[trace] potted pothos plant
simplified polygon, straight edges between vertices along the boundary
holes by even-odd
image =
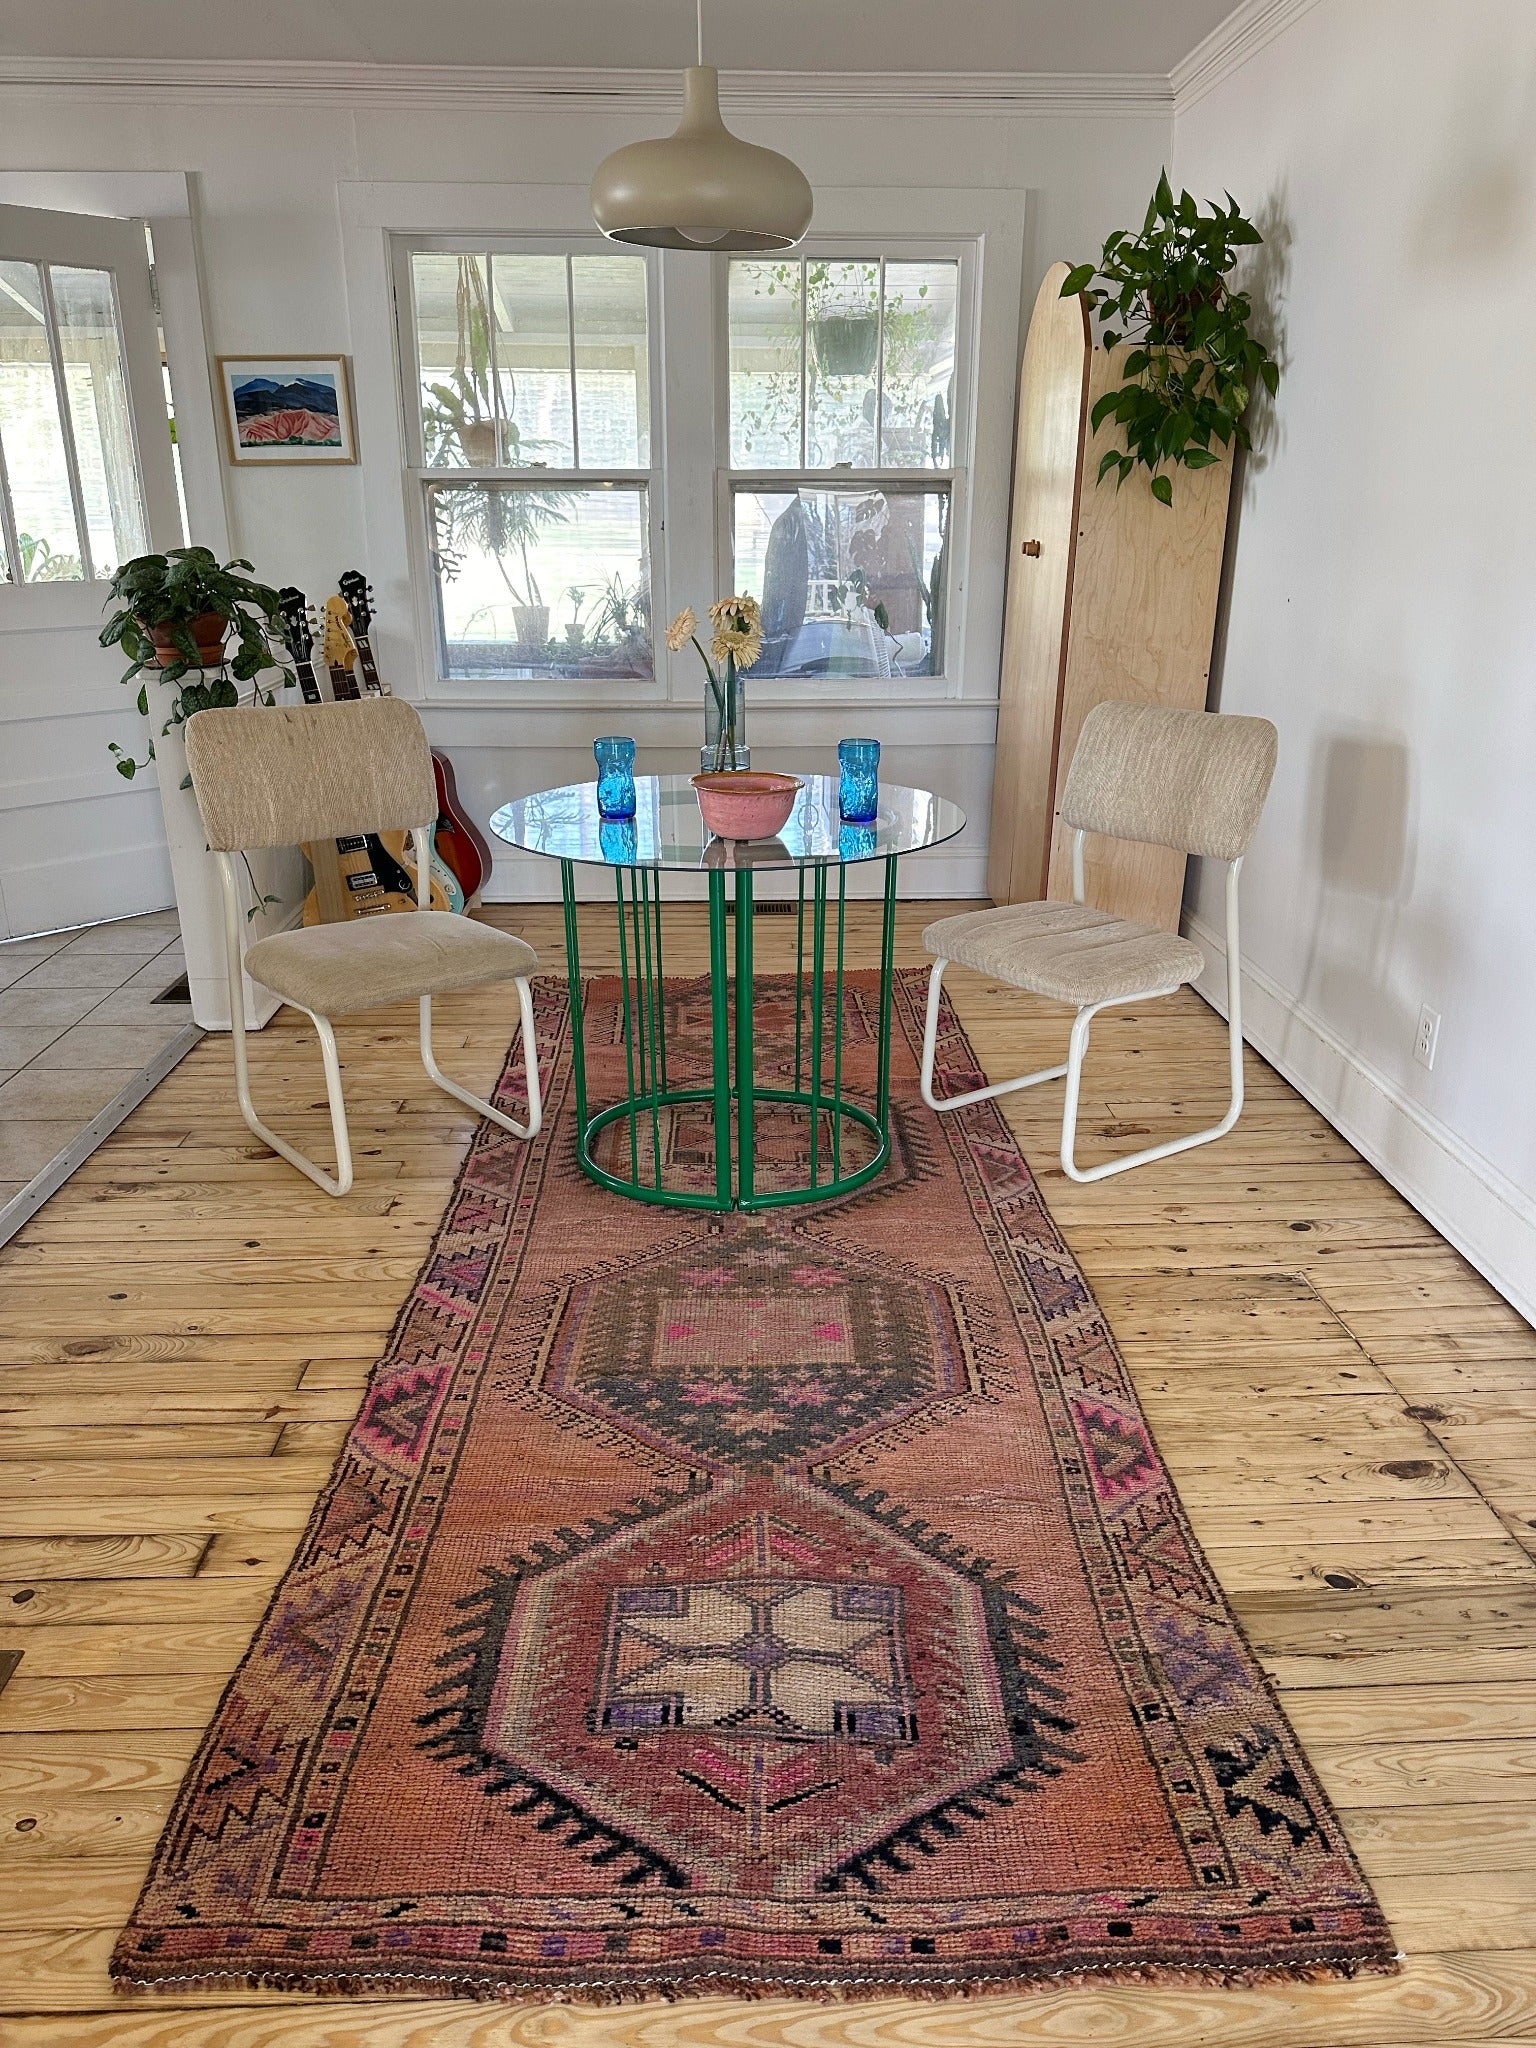
[[[1095,431],[1112,418],[1121,430],[1123,449],[1108,449],[1099,462],[1098,481],[1114,473],[1122,485],[1139,464],[1151,472],[1151,494],[1166,506],[1172,504],[1172,466],[1195,470],[1219,462],[1223,448],[1251,446],[1246,414],[1260,384],[1273,396],[1281,373],[1271,351],[1251,330],[1253,311],[1249,293],[1233,289],[1230,278],[1242,249],[1262,244],[1263,236],[1232,198],[1204,210],[1187,190],[1174,197],[1166,172],[1162,173],[1139,233],[1118,230],[1107,238],[1098,262],[1076,265],[1062,282],[1062,297],[1082,294],[1104,323],[1100,339],[1107,350],[1130,343],[1120,368],[1125,382],[1096,401],[1091,417]]]
[[[278,591],[253,579],[250,562],[237,558],[223,564],[205,547],[191,546],[135,558],[120,566],[110,581],[108,601],[117,601],[99,636],[103,647],[119,646],[130,660],[121,680],[130,684],[152,670],[175,689],[162,735],[201,709],[240,703],[240,684],[256,684],[256,693],[270,704],[273,684],[260,681],[267,671],[276,670],[282,684],[294,679],[275,651],[282,641]],[[155,757],[153,737],[144,763],[113,742],[118,772],[129,780]],[[150,715],[147,680],[140,680],[136,706],[144,716]]]

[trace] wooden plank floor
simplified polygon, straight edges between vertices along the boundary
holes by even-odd
[[[251,1141],[233,1107],[227,1040],[201,1045],[0,1256],[0,1643],[25,1654],[0,1703],[0,2040],[9,2048],[715,2048],[996,2048],[1034,2042],[1277,2048],[1536,2042],[1536,1336],[1272,1070],[1250,1058],[1248,1113],[1223,1144],[1088,1189],[1067,1183],[1054,1162],[1059,1087],[1010,1098],[1007,1108],[1058,1219],[1110,1314],[1191,1515],[1344,1818],[1409,1959],[1400,1978],[1228,1989],[1108,1987],[939,2004],[694,2003],[600,2010],[212,1995],[127,2000],[112,1993],[105,1969],[183,1768],[293,1546],[445,1200],[471,1124],[413,1063],[413,1018],[402,1009],[355,1019],[341,1034],[358,1160],[356,1192],[334,1204]],[[1098,1022],[1085,1092],[1085,1150],[1132,1149],[1183,1119],[1215,1120],[1224,1077],[1224,1027],[1191,995]],[[1062,1015],[957,972],[954,999],[990,1072],[1024,1071],[1065,1042]],[[314,1041],[282,1020],[253,1044],[256,1095],[279,1124],[323,1153],[328,1137]],[[506,996],[493,990],[441,1003],[443,1057],[471,1086],[489,1087],[510,1035]],[[671,916],[668,965],[676,973],[703,965],[704,926],[691,908]],[[495,914],[557,962],[558,912],[543,907]],[[613,919],[585,913],[587,964],[604,965]],[[793,931],[761,921],[759,965],[780,965]],[[901,906],[901,956],[917,962],[923,905]],[[849,961],[869,961],[875,922],[859,910]]]

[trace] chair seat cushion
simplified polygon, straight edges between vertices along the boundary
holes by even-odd
[[[1195,980],[1204,968],[1204,955],[1195,943],[1166,930],[1119,918],[1082,904],[1043,901],[960,914],[937,921],[924,931],[923,944],[933,954],[1035,994],[1080,1007],[1168,989]]]
[[[538,967],[537,953],[524,941],[493,926],[448,912],[417,911],[373,915],[345,923],[322,924],[278,933],[257,941],[246,953],[248,974],[288,1001],[327,1017],[380,1006],[400,1000],[468,988],[527,975]]]

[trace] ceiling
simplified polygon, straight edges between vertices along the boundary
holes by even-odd
[[[689,62],[695,41],[693,0],[49,0],[47,6],[5,6],[0,72],[6,57],[163,60],[280,59],[408,64],[648,68]],[[1231,12],[1235,0],[705,0],[705,55],[722,69],[785,72],[1166,74]]]

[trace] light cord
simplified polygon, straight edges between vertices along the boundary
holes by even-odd
[[[702,67],[704,60],[703,20],[703,0],[696,0],[697,48],[697,64]]]

